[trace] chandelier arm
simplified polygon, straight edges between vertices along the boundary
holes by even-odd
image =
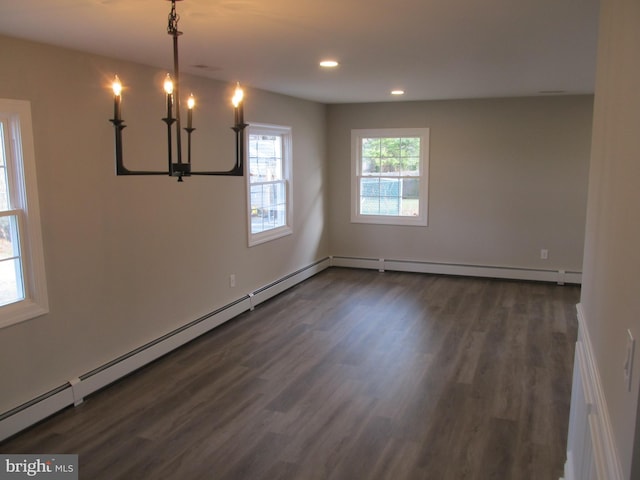
[[[124,165],[122,143],[122,131],[126,126],[121,119],[111,119],[110,121],[113,123],[115,132],[115,146],[116,168],[116,176],[139,175],[167,175],[170,173],[166,171],[138,171],[130,170]]]
[[[231,128],[236,132],[236,163],[233,168],[227,171],[191,171],[190,174],[193,175],[230,176],[244,176],[244,130],[248,124],[241,124]]]
[[[193,171],[189,174],[192,176],[243,176],[242,171],[237,170],[235,166],[232,170],[226,171],[213,171],[209,172],[205,171],[199,172],[201,171]]]
[[[128,170],[125,166],[124,170],[117,172],[117,176],[143,176],[158,175],[167,176],[169,172],[163,171],[134,171]]]
[[[174,172],[175,164],[171,164],[171,159],[169,159],[169,168],[163,171],[141,170],[130,170],[124,164],[122,144],[122,131],[126,126],[122,120],[110,119],[114,126],[115,138],[116,176],[145,175],[158,175],[179,176],[178,181],[182,181],[182,176],[197,175],[222,176],[244,176],[244,131],[248,124],[242,124],[232,127],[236,135],[236,163],[232,169],[225,171],[190,171],[189,164],[184,165],[184,171]]]

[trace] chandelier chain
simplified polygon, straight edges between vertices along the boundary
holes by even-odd
[[[167,33],[173,35],[182,33],[178,31],[178,22],[180,18],[176,11],[175,0],[172,0],[171,10],[168,17],[168,22]]]

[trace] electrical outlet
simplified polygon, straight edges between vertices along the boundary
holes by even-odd
[[[545,260],[549,259],[548,258],[548,249],[541,249],[540,252],[540,259]]]
[[[229,287],[232,288],[236,287],[236,278],[235,274],[231,274],[229,277]]]
[[[635,346],[635,340],[630,330],[627,330],[627,337],[626,356],[624,366],[624,374],[625,384],[628,392],[631,392],[632,374]]]

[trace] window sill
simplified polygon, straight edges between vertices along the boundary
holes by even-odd
[[[0,329],[41,316],[49,312],[48,306],[44,306],[31,300],[25,300],[0,307]]]
[[[286,236],[291,235],[292,231],[291,227],[287,226],[285,227],[281,227],[263,232],[255,234],[250,235],[248,246],[250,247],[258,245],[264,243]]]
[[[405,226],[416,226],[425,227],[428,225],[426,217],[401,217],[391,216],[369,215],[354,215],[351,219],[351,223],[371,224],[382,225]]]

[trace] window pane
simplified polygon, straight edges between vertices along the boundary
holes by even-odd
[[[384,158],[389,159],[393,162],[397,162],[400,157],[400,138],[380,138],[381,144],[381,156]]]
[[[10,208],[9,204],[8,193],[8,187],[6,169],[6,151],[4,143],[5,136],[4,127],[2,123],[0,123],[0,210],[7,210]]]
[[[418,157],[420,152],[420,137],[410,137],[408,138],[401,138],[401,151],[403,157]]]
[[[8,193],[8,185],[7,180],[6,167],[2,166],[0,168],[0,211],[5,211],[10,209]]]
[[[401,216],[419,216],[419,194],[420,182],[418,178],[404,178],[402,181]]]
[[[401,215],[401,202],[402,180],[391,178],[361,178],[360,183],[360,215]]]
[[[420,147],[420,137],[384,137],[382,138],[363,138],[361,145],[361,175],[368,175],[385,174],[386,176],[419,175]]]
[[[364,177],[360,179],[360,215],[367,215],[419,216],[419,191],[420,183],[419,178],[391,178],[387,177],[379,178]]]
[[[16,225],[17,219],[15,215],[6,216],[0,217],[0,260],[2,260],[20,255],[19,246],[19,240],[17,224]]]
[[[250,182],[261,182],[279,180],[283,179],[282,156],[282,138],[278,135],[250,135],[249,144],[249,160]]]
[[[363,138],[361,143],[362,151],[362,157],[380,158],[381,154],[380,150],[381,146],[381,139],[377,138]]]
[[[0,261],[0,305],[4,305],[25,299],[22,279],[22,272],[21,263],[19,257],[11,259]]]
[[[405,137],[400,139],[401,165],[400,171],[402,175],[419,175],[420,145],[420,137]]]
[[[397,172],[399,172],[400,160],[400,143],[398,138],[381,138],[381,172],[387,174]]]
[[[257,233],[286,225],[286,191],[284,181],[270,183],[251,185],[251,233]]]
[[[419,157],[405,157],[402,161],[402,169],[401,174],[407,176],[415,176],[419,175]]]
[[[4,125],[1,121],[0,124],[0,166],[4,167],[6,164],[5,146],[4,144],[5,134]]]
[[[379,186],[380,178],[360,178],[360,215],[377,215],[379,211]]]
[[[375,175],[380,173],[380,139],[376,138],[363,138],[361,141],[361,171],[363,175]]]
[[[380,172],[380,157],[362,157],[362,163],[361,167],[363,175],[378,175]]]

